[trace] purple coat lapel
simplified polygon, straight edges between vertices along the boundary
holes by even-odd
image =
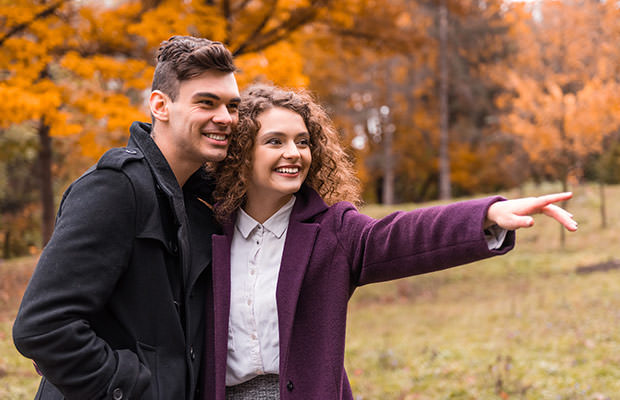
[[[279,327],[280,355],[280,373],[284,373],[283,368],[286,364],[286,358],[288,351],[298,298],[319,227],[319,224],[306,224],[292,220],[289,224],[278,280],[276,295],[277,303]]]
[[[307,221],[328,208],[316,192],[303,186],[293,208],[290,219],[279,274],[276,295],[278,311],[280,351],[280,374],[285,373],[286,360],[288,352],[298,298],[307,267],[313,250],[316,237],[319,230],[319,224]]]
[[[230,252],[234,226],[231,222],[223,226],[224,235],[212,235],[213,253],[213,302],[214,328],[214,334],[213,338],[214,342],[215,373],[216,391],[218,392],[216,398],[221,399],[225,398],[225,383],[226,363],[228,344],[228,333],[230,302],[231,274],[230,271]]]

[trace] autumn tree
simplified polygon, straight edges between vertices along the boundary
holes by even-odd
[[[55,209],[53,179],[54,138],[67,138],[68,154],[90,156],[101,153],[102,149],[111,142],[118,142],[126,128],[127,121],[145,114],[139,110],[137,99],[132,102],[132,95],[146,88],[150,70],[145,61],[122,60],[118,57],[127,56],[135,45],[131,42],[120,45],[125,41],[118,35],[130,14],[130,7],[122,5],[116,13],[75,2],[63,1],[44,2],[33,0],[22,0],[3,5],[1,12],[3,16],[0,41],[0,70],[2,74],[0,85],[0,97],[12,100],[3,102],[0,126],[4,129],[19,125],[35,128],[38,136],[37,155],[36,159],[42,212],[42,242],[46,243],[52,232]]]
[[[511,61],[511,70],[498,73],[497,79],[503,81],[507,90],[498,102],[507,112],[503,119],[504,130],[518,136],[529,155],[530,161],[541,175],[556,178],[562,183],[563,190],[568,190],[569,181],[581,179],[584,161],[592,154],[600,151],[603,139],[619,128],[618,100],[617,57],[612,49],[617,41],[612,31],[616,29],[610,18],[610,14],[618,16],[617,6],[596,1],[550,1],[538,3],[534,13],[523,4],[513,4],[508,16],[515,21],[511,33],[520,47]]]
[[[71,0],[42,1],[38,0],[20,0],[0,3],[0,94],[4,99],[0,121],[2,132],[16,126],[36,129],[38,137],[36,161],[42,212],[42,242],[46,242],[52,232],[55,206],[54,194],[63,188],[53,188],[54,174],[71,163],[93,162],[108,146],[122,144],[126,139],[128,126],[132,120],[147,118],[143,95],[152,77],[153,54],[160,42],[175,34],[190,34],[222,41],[231,48],[242,71],[238,78],[242,85],[259,78],[285,85],[302,86],[307,82],[302,70],[302,59],[286,40],[295,31],[324,15],[332,2],[327,0],[289,1],[129,1],[106,3]],[[54,157],[63,161],[55,164]]]
[[[394,126],[392,160],[394,164],[394,190],[397,201],[425,200],[439,197],[439,75],[437,23],[438,10],[436,1],[393,1],[388,6],[383,2],[366,5],[376,7],[368,11],[364,19],[359,13],[351,31],[356,34],[324,41],[308,49],[308,74],[311,78],[311,85],[333,109],[333,114],[364,149],[357,151],[358,157],[366,159],[361,165],[364,182],[371,188],[365,192],[366,198],[380,200],[381,186],[386,157],[382,137],[369,130],[368,123],[381,118],[381,106],[389,107],[389,120],[385,120],[386,127]],[[515,174],[514,162],[519,158],[507,156],[500,164],[495,160],[504,153],[510,154],[512,145],[509,138],[498,137],[496,123],[498,111],[493,101],[501,86],[487,77],[486,64],[507,57],[509,44],[505,36],[507,28],[501,12],[501,2],[487,2],[487,7],[482,9],[479,2],[449,2],[448,93],[450,140],[449,152],[452,165],[450,176],[457,195],[512,186],[524,178]],[[321,49],[330,49],[322,56]]]

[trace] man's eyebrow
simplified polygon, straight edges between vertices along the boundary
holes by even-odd
[[[219,96],[213,93],[209,92],[199,92],[195,94],[194,94],[193,98],[195,99],[202,98],[210,98],[217,101],[220,101],[221,99]],[[233,97],[235,98],[231,98],[229,102],[232,103],[238,103],[242,100],[241,99],[240,97]]]
[[[205,97],[211,98],[215,100],[220,100],[220,97],[213,93],[209,92],[198,92],[193,95],[194,98],[198,98]]]

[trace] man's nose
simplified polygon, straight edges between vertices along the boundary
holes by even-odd
[[[223,106],[218,107],[212,119],[215,123],[222,125],[229,125],[231,124],[233,119],[228,109],[225,105],[221,105]]]

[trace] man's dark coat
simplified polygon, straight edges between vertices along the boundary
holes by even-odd
[[[202,171],[196,172],[181,190],[170,167],[149,134],[150,124],[133,123],[128,147],[110,150],[90,169],[70,186],[63,197],[52,238],[44,250],[26,291],[13,329],[14,341],[20,352],[35,361],[43,376],[37,399],[97,399],[193,399],[197,386],[204,340],[205,287],[209,286],[210,272],[205,274],[211,258],[210,235],[217,229],[210,210],[203,200],[210,195]]]

